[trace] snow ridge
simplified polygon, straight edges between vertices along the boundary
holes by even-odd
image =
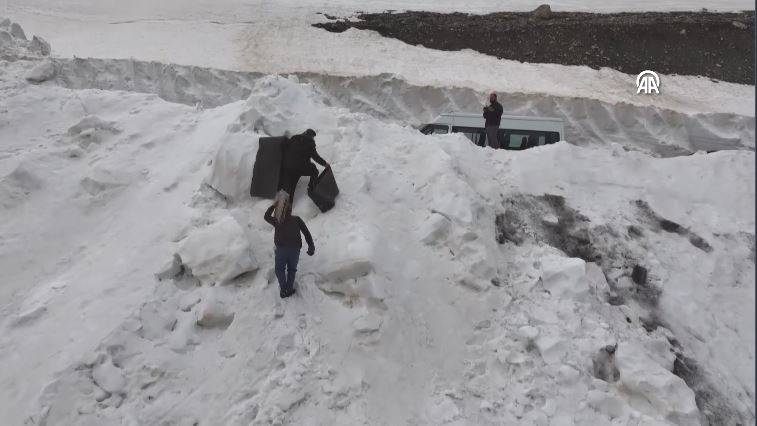
[[[651,106],[634,105],[626,103],[611,104],[590,98],[567,98],[555,96],[512,92],[500,94],[501,101],[508,114],[560,117],[566,121],[566,140],[571,143],[585,145],[604,145],[615,142],[634,149],[665,157],[690,154],[700,150],[746,149],[754,150],[754,117],[725,113],[687,113]],[[60,60],[61,69],[56,78],[57,84],[74,89],[95,88],[153,93],[168,101],[213,107],[248,98],[256,81],[264,74],[231,71],[130,60],[76,58],[72,60]],[[416,86],[396,76],[387,74],[364,77],[343,77],[309,73],[295,74],[301,81],[313,83],[331,104],[343,106],[355,112],[364,112],[378,118],[417,126],[431,121],[440,113],[454,111],[477,112],[486,94],[472,89],[455,87]]]

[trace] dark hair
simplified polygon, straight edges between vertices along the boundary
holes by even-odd
[[[304,133],[304,134],[309,136],[314,137],[316,136],[316,132],[312,129],[307,129]]]

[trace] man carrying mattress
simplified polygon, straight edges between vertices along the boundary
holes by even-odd
[[[311,159],[326,169],[331,167],[317,152],[314,138],[316,135],[315,131],[308,128],[305,132],[291,137],[284,150],[282,164],[282,175],[280,181],[280,188],[288,193],[291,201],[298,182],[301,176],[309,176],[308,191],[312,190],[318,177],[318,171],[315,165],[311,161]]]

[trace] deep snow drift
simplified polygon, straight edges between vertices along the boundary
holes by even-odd
[[[462,135],[425,136],[410,127],[341,106],[315,83],[271,75],[250,80],[246,99],[211,108],[166,101],[154,94],[61,87],[53,80],[37,85],[25,78],[48,59],[27,55],[0,66],[0,192],[0,251],[2,332],[0,336],[0,408],[9,424],[628,424],[748,424],[754,422],[754,151],[739,150],[662,159],[612,145],[583,147],[565,143],[516,152],[474,148]],[[335,209],[322,215],[299,188],[294,210],[305,219],[316,241],[316,256],[301,259],[298,296],[281,302],[272,270],[272,230],[261,218],[269,202],[247,196],[258,137],[316,127],[320,153],[332,163],[341,191]],[[593,360],[602,347],[617,343],[617,382],[595,379]],[[198,79],[185,92],[202,93]]]

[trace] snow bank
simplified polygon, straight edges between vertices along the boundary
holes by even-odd
[[[248,133],[231,133],[226,135],[225,140],[221,145],[212,162],[212,171],[206,182],[210,186],[230,200],[238,201],[245,200],[249,198],[253,167],[257,152],[259,136]]]
[[[686,155],[701,150],[754,149],[754,118],[747,114],[701,112],[695,114],[654,106],[635,105],[630,103],[612,103],[585,97],[565,97],[541,94],[514,92],[499,93],[507,114],[558,117],[565,119],[567,142],[583,145],[606,145],[612,143],[662,156]],[[169,101],[212,107],[248,98],[251,93],[262,93],[266,77],[259,73],[238,72],[129,60],[97,59],[77,59],[59,61],[60,71],[56,78],[57,83],[70,88],[95,88],[109,90],[125,90],[156,94]],[[367,113],[380,119],[396,121],[416,126],[431,121],[441,113],[455,111],[478,112],[486,92],[469,88],[432,85],[416,85],[395,75],[386,74],[358,77],[343,77],[303,72],[294,79],[312,84],[329,104],[341,106],[355,112]],[[262,104],[257,112],[250,111],[245,120],[255,126],[266,126],[263,122],[253,124],[262,117],[274,120],[282,119],[268,114]],[[269,132],[282,130],[274,126]]]
[[[204,284],[223,284],[244,273],[256,270],[258,266],[245,233],[233,217],[227,216],[210,225],[190,233],[179,245],[177,252],[183,265],[190,270],[192,275]]]

